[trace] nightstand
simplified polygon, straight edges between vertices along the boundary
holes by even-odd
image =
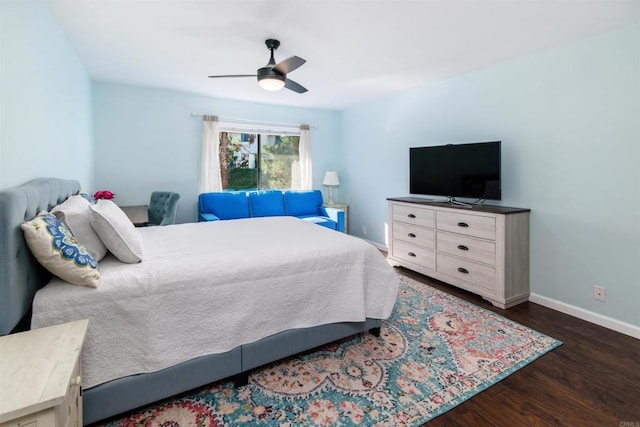
[[[0,337],[0,427],[72,426],[82,426],[81,352],[89,320],[81,320],[49,327],[42,328]]]
[[[342,210],[344,214],[345,234],[348,234],[348,209],[349,205],[344,203],[336,202],[333,204],[324,203],[322,206],[325,207],[329,207]]]

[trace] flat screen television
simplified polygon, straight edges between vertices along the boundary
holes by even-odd
[[[444,196],[452,200],[456,197],[501,200],[501,140],[500,141],[482,142],[421,147],[410,147],[410,194],[425,195]]]

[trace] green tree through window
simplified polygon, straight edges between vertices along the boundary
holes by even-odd
[[[223,190],[272,189],[287,189],[294,188],[299,181],[299,136],[287,135],[257,134],[232,132],[220,132],[220,157],[222,184]]]

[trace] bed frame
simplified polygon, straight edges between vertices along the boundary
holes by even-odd
[[[225,378],[233,378],[239,386],[247,383],[250,371],[265,364],[350,336],[367,331],[379,336],[381,324],[381,319],[368,319],[363,322],[338,323],[309,328],[289,330],[262,339],[256,342],[239,346],[226,353],[209,355],[193,359],[156,372],[129,376],[108,382],[83,391],[83,424],[92,423]],[[80,191],[80,185],[78,181],[54,178],[38,178],[17,187],[0,191],[0,336],[28,328],[32,301],[36,292],[50,280],[51,276],[33,257],[24,239],[20,224],[36,216],[40,210],[49,210]]]

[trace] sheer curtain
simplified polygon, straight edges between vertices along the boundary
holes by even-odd
[[[213,115],[203,115],[203,131],[201,165],[200,193],[212,192],[217,191],[222,191],[222,183],[220,167],[219,144],[219,126],[218,117]]]
[[[300,168],[300,184],[301,190],[311,190],[313,185],[313,177],[310,142],[309,129],[310,129],[309,125],[304,124],[300,126],[299,154]]]

